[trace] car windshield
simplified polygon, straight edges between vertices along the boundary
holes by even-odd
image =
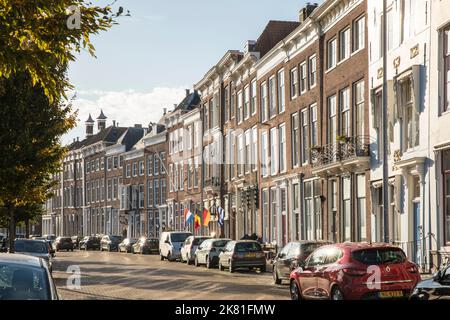
[[[243,242],[241,243],[236,243],[235,250],[237,252],[255,252],[260,251],[262,250],[260,244],[255,242]]]
[[[302,253],[306,255],[309,255],[318,248],[322,246],[322,244],[316,243],[307,243],[302,245],[301,248]]]
[[[0,300],[50,300],[51,297],[48,280],[45,269],[14,264],[10,264],[0,263]]]
[[[120,242],[122,241],[122,237],[118,236],[110,236],[110,240],[114,242]]]
[[[369,249],[359,250],[352,252],[352,258],[358,261],[367,265],[393,264],[405,262],[406,257],[401,249],[391,248],[382,248],[378,249]]]
[[[171,241],[174,242],[183,242],[192,234],[188,233],[174,233],[172,234],[171,235]]]
[[[213,244],[214,247],[225,247],[229,241],[230,240],[217,240],[219,241],[215,241]]]
[[[47,253],[48,251],[48,247],[44,242],[32,241],[19,241],[17,242],[16,242],[14,247],[16,252],[21,252],[40,253]]]
[[[206,240],[209,238],[194,238],[193,243],[191,244],[199,246],[201,244]]]

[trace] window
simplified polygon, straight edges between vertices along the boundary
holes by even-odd
[[[266,133],[265,131],[261,133],[261,175],[264,177],[268,175],[268,148],[267,131]]]
[[[275,127],[270,129],[270,171],[271,175],[275,175],[278,173],[279,161],[279,145],[278,132],[278,128]]]
[[[243,118],[243,104],[242,106],[243,100],[243,93],[244,92],[240,91],[238,93],[238,99],[237,106],[238,104],[237,111],[237,122],[238,124],[242,122]]]
[[[355,111],[356,119],[356,136],[361,137],[365,136],[365,109],[364,96],[365,94],[364,81],[360,81],[353,85],[355,86],[353,90],[354,94]]]
[[[134,162],[133,165],[133,177],[136,177],[137,175],[137,162]]]
[[[230,119],[230,114],[229,93],[229,88],[228,86],[224,88],[224,93],[225,111],[225,122],[228,122]]]
[[[169,190],[171,193],[174,189],[174,173],[173,164],[170,164],[169,167]]]
[[[123,168],[123,162],[124,160],[123,156],[119,156],[119,168]]]
[[[300,65],[300,93],[302,94],[306,92],[308,83],[307,82],[307,67],[306,62],[305,62]]]
[[[344,242],[351,241],[351,177],[343,177],[342,180],[342,186],[343,190],[342,195],[343,196],[342,201],[343,206],[342,223],[342,229],[343,227],[342,234],[343,234],[342,238]]]
[[[244,156],[244,135],[242,134],[238,136],[238,176],[240,176],[243,174]]]
[[[108,201],[112,199],[112,181],[113,180],[109,179],[107,181],[107,199]]]
[[[166,183],[166,179],[162,179],[160,180],[161,184],[161,189],[160,187],[161,195],[161,204],[164,205],[166,201],[166,192],[167,188]]]
[[[382,107],[383,97],[382,90],[381,89],[377,90],[374,90],[373,95],[373,121],[372,126],[376,131],[377,151],[378,161],[381,162],[383,155],[382,120]]]
[[[156,152],[154,155],[154,174],[156,177],[159,173],[160,165],[159,156]]]
[[[144,162],[145,161],[140,161],[139,164],[139,176],[143,176],[145,171]]]
[[[310,89],[314,87],[316,85],[317,81],[317,65],[316,56],[313,56],[309,58],[309,71],[310,75],[309,79],[310,83],[309,82]]]
[[[319,136],[318,121],[317,108],[317,104],[313,104],[310,108],[311,126],[311,146],[314,147],[319,145]]]
[[[246,86],[244,89],[244,106],[243,117],[245,120],[249,118],[250,114],[250,86]]]
[[[256,171],[257,169],[256,164],[257,166],[257,152],[258,148],[257,135],[257,127],[253,127],[252,130],[252,136],[251,155],[251,165],[252,171]]]
[[[350,131],[351,133],[350,124],[350,90],[351,89],[347,88],[341,91],[340,92],[340,104],[341,118],[340,122],[341,126],[340,131],[341,135],[345,137],[350,137]]]
[[[104,159],[103,156],[100,160],[100,170],[104,170]]]
[[[196,121],[194,124],[194,148],[197,148],[199,145],[199,140],[201,139],[201,135],[200,126],[201,122],[200,121]],[[165,152],[164,154],[164,164],[165,162]]]
[[[338,126],[337,119],[337,99],[335,95],[328,98],[328,114],[329,118],[328,125],[327,140],[328,144],[332,144],[336,143],[337,139],[337,130]]]
[[[159,206],[159,181],[160,180],[156,179],[154,181],[154,206]]]
[[[402,129],[403,133],[403,137],[402,150],[406,151],[415,147],[419,145],[419,135],[420,131],[419,122],[419,114],[416,107],[414,103],[413,90],[412,86],[413,84],[410,76],[401,79],[398,83],[398,89],[400,100],[400,107],[403,114]]]
[[[251,130],[247,130],[245,133],[245,147],[244,154],[245,158],[244,159],[245,169],[245,173],[249,173],[251,169],[251,137],[252,133]]]
[[[251,97],[250,106],[251,114],[252,116],[256,114],[256,110],[257,92],[257,84],[256,79],[251,82]]]
[[[271,77],[269,80],[269,118],[271,118],[275,116],[276,114],[276,91],[277,89],[275,81],[275,77]]]
[[[220,124],[221,116],[220,112],[221,112],[220,106],[221,108],[220,100],[220,96],[218,92],[216,93],[215,93],[213,101],[213,127],[218,127]]]
[[[113,179],[113,196],[114,200],[118,200],[117,199],[119,195],[118,192],[119,194],[118,187],[118,178],[116,177],[114,178]]]
[[[285,111],[285,76],[284,69],[278,72],[278,108],[279,113],[281,113]]]
[[[199,178],[198,174],[199,172],[198,167],[199,169],[199,162],[198,158],[195,158],[194,161],[194,188],[197,188],[198,186]]]
[[[356,205],[357,205],[358,228],[358,241],[366,241],[366,184],[366,179],[364,174],[356,175],[357,185],[357,201]]]
[[[353,22],[353,52],[355,52],[364,48],[365,46],[365,16],[362,16]]]
[[[277,237],[277,222],[276,224],[277,210],[278,205],[277,196],[277,188],[271,188],[270,191],[271,210],[270,211],[270,237],[272,241],[276,239]]]
[[[148,180],[147,183],[147,204],[148,208],[152,208],[153,206],[154,201],[153,186],[153,182],[152,180]]]
[[[113,158],[109,157],[107,159],[107,171],[111,171],[112,167],[112,159]]]
[[[339,57],[340,61],[347,59],[350,55],[350,28],[347,28],[339,33]]]
[[[387,12],[387,36],[388,34],[387,49],[388,51],[392,50],[394,47],[394,29],[393,31],[394,25],[394,13],[393,15],[394,10],[392,9]]]
[[[301,121],[302,125],[301,130],[301,138],[302,142],[301,147],[301,154],[302,164],[305,164],[309,162],[309,127],[308,122],[309,124],[308,114],[308,110],[303,110],[301,113]]]
[[[292,167],[298,167],[300,163],[300,155],[299,134],[299,117],[298,113],[296,113],[291,116],[291,143],[292,157],[291,162],[292,160]]]
[[[179,188],[180,190],[184,190],[184,183],[185,179],[184,174],[184,164],[182,161],[179,166],[180,173],[179,174],[179,180],[180,178],[179,185],[180,187]]]
[[[264,122],[268,120],[268,116],[267,111],[268,107],[267,92],[267,83],[265,82],[264,81],[261,85],[260,89],[261,91],[261,101],[260,105],[261,111],[260,109],[261,117],[261,122]]]
[[[142,184],[140,185],[139,186],[139,208],[144,208],[144,185]]]
[[[337,58],[337,42],[336,38],[335,38],[327,42],[327,69],[330,69],[336,66]]]
[[[204,127],[205,131],[207,131],[209,127],[209,109],[208,104],[204,104],[203,108],[204,110]],[[174,152],[176,152],[178,151],[174,149]],[[175,140],[177,140],[176,138]]]
[[[444,62],[443,60],[444,72],[444,103],[443,110],[444,112],[450,110],[450,26],[449,26],[444,30],[443,34],[444,36],[444,43],[443,47],[444,49],[443,56]]]
[[[263,225],[262,230],[262,235],[263,241],[268,241],[268,238],[270,233],[269,212],[269,190],[264,188],[261,192],[262,206],[262,221]]]
[[[450,244],[450,150],[445,150],[443,153],[443,167],[444,189],[444,220],[445,218],[444,224],[446,233],[446,245]]]
[[[148,176],[152,176],[153,172],[153,154],[149,154],[151,155],[148,155],[147,160],[147,174]]]
[[[161,152],[160,155],[160,172],[161,174],[165,174],[166,173],[165,166],[166,158],[166,154],[165,152]]]
[[[293,68],[290,72],[290,99],[292,100],[296,98],[297,97],[298,89],[298,72],[297,68]]]
[[[280,161],[279,159],[280,172],[285,172],[286,170],[286,129],[285,124],[281,124],[279,127],[279,141],[280,139],[279,146],[279,155]]]
[[[129,178],[131,177],[131,164],[126,164],[126,177]]]
[[[116,169],[119,167],[119,160],[117,156],[114,156],[113,159],[113,168]]]
[[[234,119],[235,117],[235,110],[236,104],[235,106],[236,99],[235,88],[233,84],[231,84],[230,87],[231,93],[232,91],[230,102],[230,119]]]

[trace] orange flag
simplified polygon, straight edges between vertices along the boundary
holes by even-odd
[[[208,209],[205,208],[203,211],[203,225],[206,227],[210,226],[209,225],[209,223],[211,219],[211,215]]]

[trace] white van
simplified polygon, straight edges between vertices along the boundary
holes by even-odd
[[[181,258],[180,250],[183,244],[188,237],[193,235],[189,232],[163,232],[161,235],[159,244],[160,260],[168,259],[170,261],[174,261]]]

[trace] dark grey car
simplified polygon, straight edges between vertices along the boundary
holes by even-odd
[[[46,241],[39,240],[35,240],[17,239],[14,243],[14,250],[16,254],[20,254],[32,256],[36,257],[41,258],[46,262],[51,273],[52,270],[52,255],[50,254],[48,245]]]
[[[232,274],[236,269],[241,268],[247,268],[251,270],[254,268],[258,268],[262,272],[266,272],[266,259],[265,254],[259,242],[255,241],[247,240],[242,240],[238,241],[230,241],[225,247],[224,251],[220,253],[219,258],[219,270],[223,270],[226,266]]]
[[[303,267],[306,260],[313,251],[322,246],[330,244],[329,242],[323,241],[298,241],[296,242],[290,242],[278,253],[273,262],[273,267],[272,271],[275,284],[281,284],[282,280],[288,280],[291,272],[298,267]]]
[[[414,290],[410,298],[412,300],[450,300],[450,266],[448,266],[436,273],[432,279],[426,280],[419,283]]]

